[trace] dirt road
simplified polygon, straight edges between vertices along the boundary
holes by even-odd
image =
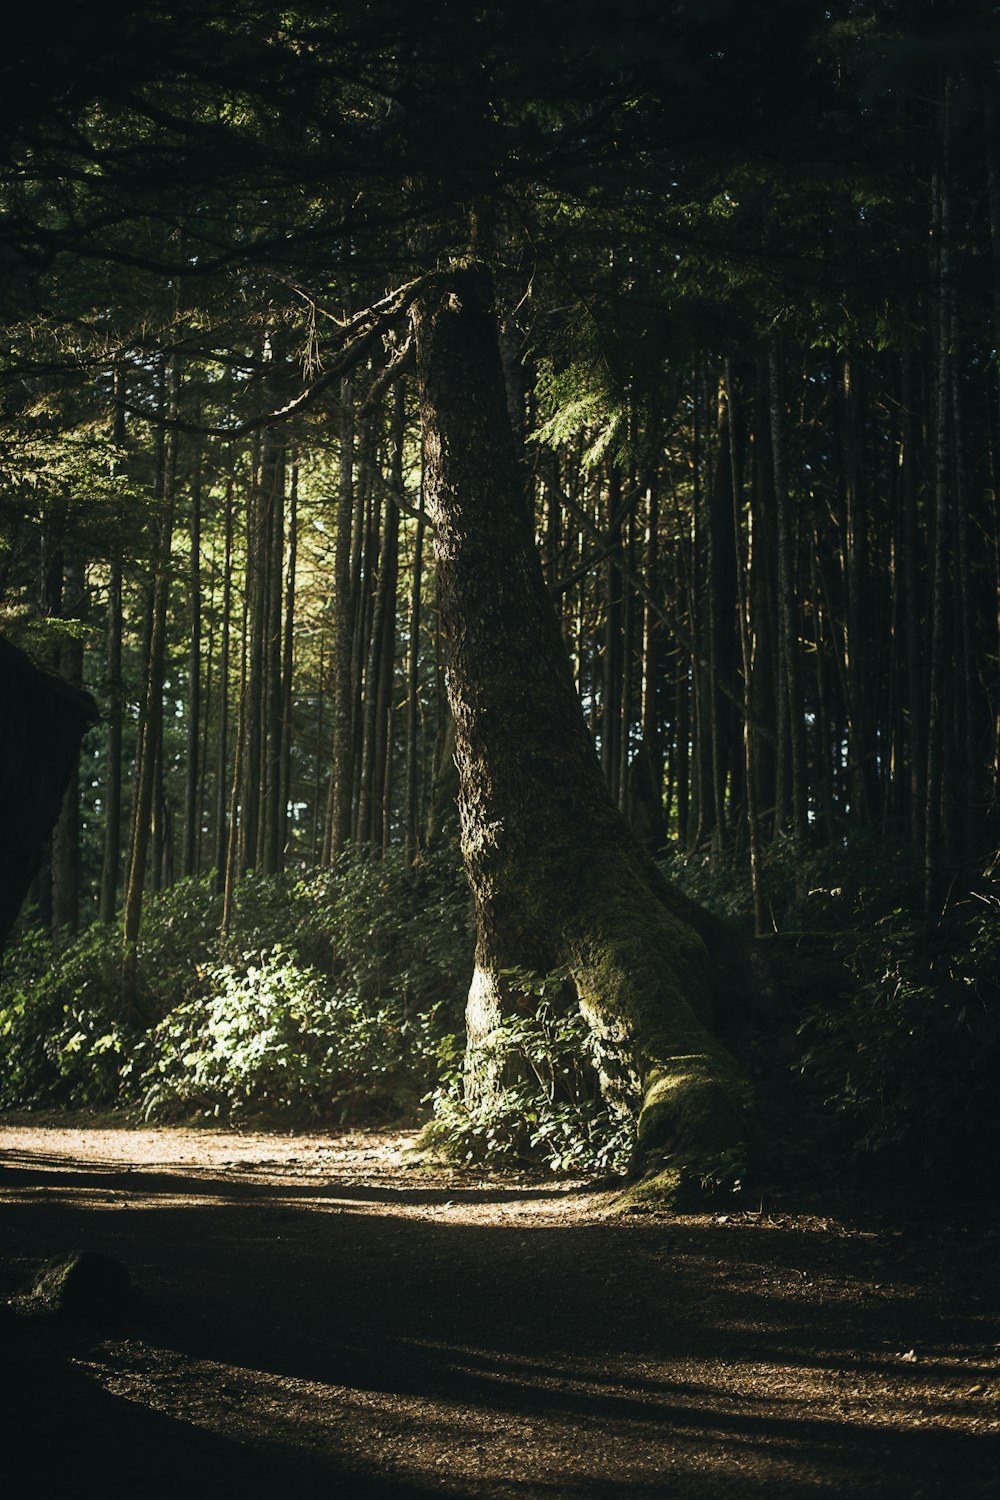
[[[8,1295],[39,1260],[79,1247],[112,1254],[129,1266],[138,1303],[123,1325],[88,1336],[10,1318],[3,1329],[2,1455],[7,1473],[21,1476],[14,1494],[43,1500],[100,1482],[104,1495],[461,1496],[638,1500],[642,1497],[952,1496],[979,1500],[1000,1495],[1000,1325],[997,1316],[998,1231],[830,1213],[725,1212],[689,1217],[606,1217],[607,1198],[562,1184],[407,1166],[408,1135],[377,1133],[301,1136],[29,1123],[0,1124],[0,1294]]]

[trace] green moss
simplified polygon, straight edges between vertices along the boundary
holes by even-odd
[[[677,1207],[729,1172],[727,1164],[741,1158],[750,1108],[750,1088],[734,1061],[705,1026],[710,1003],[711,958],[701,939],[636,880],[628,881],[598,910],[582,910],[573,926],[578,939],[573,953],[573,934],[569,934],[570,967],[585,1011],[596,1031],[610,1035],[630,1059],[642,1085],[642,1102],[638,1114],[638,1161],[655,1168],[652,1177],[630,1191],[630,1206]]]
[[[681,1212],[691,1207],[690,1196],[691,1183],[680,1168],[669,1166],[628,1186],[614,1201],[611,1208],[611,1214],[649,1212]]]
[[[698,1150],[709,1153],[724,1150],[744,1135],[749,1089],[722,1052],[716,1055],[696,1054],[677,1056],[653,1069],[647,1078],[644,1099],[638,1122],[638,1137],[641,1148],[666,1145],[685,1151]]]
[[[705,1152],[665,1154],[636,1181],[629,1184],[613,1203],[611,1213],[660,1212],[699,1212],[723,1202],[731,1202],[733,1195],[741,1190],[745,1171],[745,1162],[741,1145],[727,1147],[714,1154]]]

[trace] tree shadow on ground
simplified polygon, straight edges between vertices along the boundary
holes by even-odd
[[[105,1391],[89,1374],[46,1340],[44,1348],[33,1347],[30,1333],[8,1340],[3,1357],[2,1395],[4,1477],[8,1495],[50,1500],[60,1496],[99,1495],[109,1499],[198,1500],[204,1497],[320,1494],[362,1500],[417,1500],[433,1492],[417,1485],[374,1477],[290,1450],[243,1443]]]
[[[467,1208],[487,1201],[503,1209],[504,1195],[386,1188],[348,1190],[334,1181],[240,1185],[202,1172],[122,1173],[112,1179],[131,1206],[107,1203],[108,1174],[83,1167],[58,1173],[22,1159],[12,1200],[4,1207],[1,1254],[17,1265],[77,1245],[113,1254],[130,1266],[145,1308],[123,1344],[98,1358],[127,1371],[141,1345],[155,1381],[176,1368],[193,1389],[226,1382],[251,1414],[243,1443],[109,1395],[72,1366],[62,1373],[64,1405],[74,1410],[67,1434],[90,1432],[104,1452],[153,1453],[163,1474],[183,1466],[249,1476],[247,1493],[263,1493],[272,1478],[299,1493],[415,1495],[442,1491],[437,1476],[393,1478],[392,1464],[410,1441],[452,1456],[452,1494],[589,1496],[732,1495],[747,1500],[805,1492],[875,1497],[994,1494],[996,1436],[945,1424],[970,1410],[961,1389],[996,1378],[987,1356],[996,1340],[986,1262],[948,1267],[937,1241],[904,1246],[890,1236],[808,1232],[791,1227],[669,1220],[578,1223],[509,1217],[478,1224]],[[472,1454],[497,1439],[522,1444],[524,1463],[500,1484],[477,1480]],[[331,1418],[346,1413],[353,1442],[331,1441]],[[413,1211],[420,1203],[441,1209],[432,1218]],[[541,1467],[531,1454],[555,1444]],[[917,1345],[919,1363],[900,1362]]]
[[[8,1152],[0,1163],[0,1190],[8,1193],[22,1187],[30,1191],[39,1187],[39,1172],[48,1169],[58,1172],[59,1186],[138,1194],[142,1192],[210,1195],[225,1198],[271,1197],[278,1188],[278,1184],[241,1180],[252,1171],[258,1177],[267,1166],[253,1162],[236,1162],[230,1174],[218,1175],[218,1167],[168,1171],[135,1167],[123,1171],[118,1163],[89,1163],[79,1170],[68,1165],[64,1154]],[[402,1185],[392,1187],[335,1181],[321,1188],[316,1179],[300,1182],[288,1181],[288,1169],[277,1163],[274,1172],[281,1177],[280,1191],[284,1197],[310,1199],[320,1197],[394,1205],[419,1204],[431,1206],[458,1203],[478,1205],[558,1200],[579,1195],[579,1189],[556,1184],[503,1187],[424,1186],[411,1184],[403,1175]]]

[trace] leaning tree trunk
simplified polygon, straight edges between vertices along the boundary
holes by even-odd
[[[519,1000],[508,971],[568,969],[585,1015],[602,1043],[608,1097],[619,1103],[637,1094],[639,1155],[646,1170],[657,1169],[657,1192],[699,1173],[742,1145],[746,1097],[737,1067],[709,1032],[715,975],[704,937],[713,921],[663,882],[610,798],[573,683],[570,665],[546,589],[506,410],[489,278],[481,269],[461,267],[443,275],[414,309],[426,465],[427,508],[433,527],[442,616],[450,647],[449,694],[455,722],[463,852],[477,911],[476,966],[467,1008],[469,1102],[485,1103],[504,1083],[481,1043]]]

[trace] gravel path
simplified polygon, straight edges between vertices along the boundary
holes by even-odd
[[[7,1493],[39,1500],[99,1483],[105,1495],[332,1496],[635,1497],[946,1496],[974,1500],[1000,1496],[1000,1321],[997,1316],[998,1227],[884,1222],[874,1214],[749,1212],[608,1217],[608,1198],[583,1186],[408,1165],[409,1134],[369,1132],[299,1136],[27,1122],[0,1123],[0,1294],[8,1296],[41,1259],[80,1247],[112,1254],[129,1266],[138,1303],[125,1324],[94,1337],[21,1319],[4,1324],[3,1458],[22,1483]]]

